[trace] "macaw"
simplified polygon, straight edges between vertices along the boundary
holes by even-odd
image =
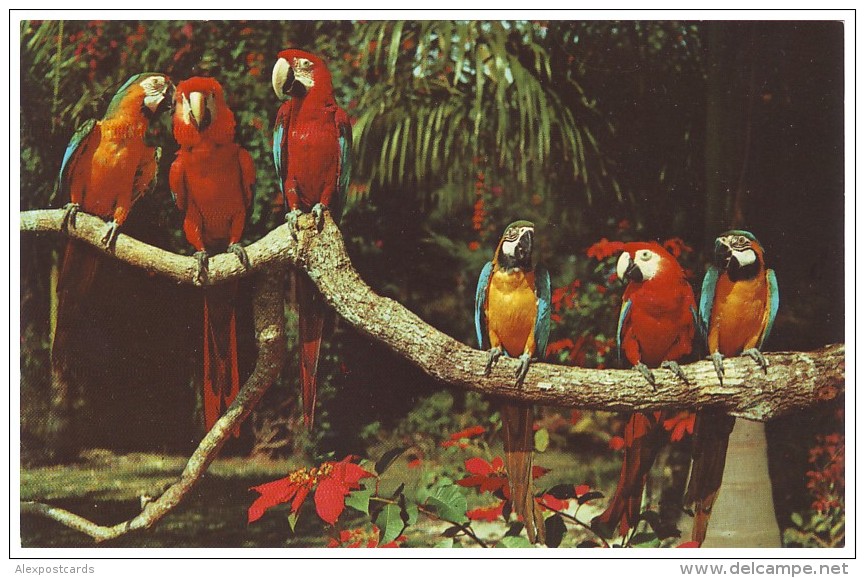
[[[284,202],[288,210],[286,220],[292,234],[296,233],[298,216],[303,212],[312,212],[320,232],[325,206],[339,224],[350,178],[352,134],[349,116],[335,101],[330,73],[324,60],[317,56],[301,50],[289,49],[280,52],[272,73],[272,86],[278,98],[285,101],[279,108],[273,132],[273,157]],[[300,362],[304,420],[307,427],[312,428],[314,416],[317,368],[324,322],[327,309],[322,297],[307,275],[300,274],[297,278],[296,287],[299,310]]]
[[[719,380],[723,384],[723,357],[728,356],[749,355],[765,372],[768,364],[760,349],[771,331],[779,306],[779,291],[774,271],[766,268],[763,248],[754,235],[746,231],[733,230],[724,233],[715,240],[714,260],[704,277],[699,307],[700,327]],[[694,521],[692,539],[700,544],[705,539],[712,507],[718,495],[723,475],[729,438],[736,419],[720,411],[703,410],[697,413],[694,429],[693,463],[686,498],[687,503],[694,505]]]
[[[617,336],[618,351],[654,388],[655,378],[650,368],[664,367],[669,369],[682,380],[688,382],[678,362],[691,354],[696,327],[696,304],[693,292],[680,265],[670,253],[657,243],[634,242],[625,244],[624,251],[617,261],[617,277],[627,283],[618,321]],[[624,430],[624,459],[617,488],[609,506],[595,521],[608,533],[618,524],[622,534],[637,523],[647,477],[659,450],[663,434],[661,412],[643,413],[631,414]]]
[[[250,264],[246,252],[240,243],[249,209],[252,203],[256,178],[254,163],[251,154],[235,142],[235,118],[227,104],[222,86],[214,78],[192,77],[177,85],[173,123],[174,138],[180,146],[170,170],[169,185],[177,206],[184,214],[184,230],[187,240],[196,250],[199,283],[204,284],[207,278],[209,256],[224,251],[234,253],[246,269]],[[204,289],[203,323],[204,381],[203,403],[206,429],[210,430],[221,414],[233,401],[239,390],[239,375],[237,361],[236,304],[238,284],[237,280],[218,285],[208,286]]]
[[[173,86],[168,76],[160,73],[148,72],[135,75],[128,79],[114,95],[102,120],[89,120],[74,133],[63,155],[56,191],[58,198],[67,199],[62,226],[64,231],[75,224],[75,214],[82,211],[110,220],[101,239],[106,249],[112,247],[135,202],[152,189],[156,179],[161,149],[147,145],[145,138],[151,122],[170,105]],[[102,255],[92,247],[71,238],[67,244],[60,268],[57,286],[58,303],[55,333],[52,348],[52,368],[61,372],[73,344],[69,342],[72,328],[79,320],[79,306],[92,286]]]
[[[534,225],[527,221],[516,221],[508,226],[500,240],[493,259],[483,267],[477,286],[475,305],[475,325],[480,348],[489,351],[484,375],[489,375],[496,361],[503,355],[520,359],[520,364],[516,373],[516,384],[521,384],[527,374],[531,360],[545,358],[550,329],[551,284],[549,272],[542,266],[532,266]],[[544,522],[540,508],[535,503],[532,488],[533,416],[533,405],[508,401],[502,403],[500,411],[503,424],[505,460],[513,509],[523,519],[529,540],[533,542],[544,542]]]

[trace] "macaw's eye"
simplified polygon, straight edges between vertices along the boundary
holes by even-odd
[[[747,244],[748,241],[746,237],[742,236],[740,236],[737,238],[737,242],[741,244]]]
[[[312,66],[312,62],[310,60],[303,58],[299,58],[297,61],[297,66],[300,68],[304,69],[309,68]]]
[[[649,261],[651,258],[651,252],[647,250],[643,250],[638,253],[638,258],[643,261]]]

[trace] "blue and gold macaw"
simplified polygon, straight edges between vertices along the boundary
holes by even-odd
[[[714,263],[708,270],[703,281],[699,312],[701,330],[720,382],[724,381],[723,357],[748,355],[765,371],[768,365],[760,349],[771,331],[779,307],[779,291],[774,271],[766,268],[763,248],[754,235],[747,231],[731,230],[716,238],[714,250]],[[704,410],[697,413],[694,431],[693,463],[685,501],[694,506],[693,540],[701,544],[705,538],[712,507],[718,495],[723,475],[729,437],[736,418],[717,411]]]
[[[475,305],[475,326],[480,347],[490,352],[484,373],[488,376],[496,362],[502,355],[519,359],[520,364],[516,373],[516,383],[521,384],[527,374],[531,360],[545,358],[550,329],[551,282],[548,271],[540,265],[533,266],[532,260],[534,225],[527,221],[516,221],[507,227],[499,243],[492,261],[483,267],[477,286]],[[524,522],[528,537],[533,542],[543,542],[545,537],[542,513],[535,503],[532,489],[533,405],[509,401],[502,403],[500,411],[503,423],[505,460],[513,509]]]

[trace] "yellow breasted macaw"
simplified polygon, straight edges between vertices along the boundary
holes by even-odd
[[[699,312],[701,329],[720,382],[723,383],[724,371],[722,361],[725,356],[749,355],[766,371],[767,362],[760,349],[771,331],[779,305],[779,291],[774,271],[766,268],[763,248],[754,235],[746,231],[732,230],[715,239],[714,263],[708,270],[703,281]],[[717,411],[705,410],[698,412],[694,429],[693,463],[687,493],[686,501],[694,505],[695,518],[692,539],[701,544],[705,538],[712,507],[718,495],[724,471],[728,441],[736,418]]]
[[[551,284],[548,271],[541,266],[532,266],[534,225],[527,221],[516,221],[507,227],[499,243],[492,261],[483,267],[477,286],[475,305],[475,326],[480,347],[490,353],[485,370],[487,376],[501,355],[518,358],[521,362],[516,375],[516,383],[522,383],[528,371],[531,359],[544,359],[550,331]],[[533,405],[508,401],[501,404],[505,458],[513,510],[523,519],[529,539],[533,542],[544,542],[544,526],[542,513],[535,503],[532,489]]]

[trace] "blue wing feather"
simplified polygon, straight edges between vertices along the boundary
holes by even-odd
[[[763,343],[768,337],[772,330],[779,306],[780,300],[779,291],[776,276],[774,270],[770,269],[767,272],[767,278],[769,289],[769,314],[767,324],[761,336],[758,348],[762,348]]]
[[[492,275],[493,263],[490,261],[485,264],[480,274],[476,290],[475,307],[475,325],[477,338],[480,349],[487,350],[490,346],[485,312],[484,308],[489,284]]]
[[[698,327],[704,342],[707,340],[709,327],[715,296],[716,287],[720,274],[720,270],[714,266],[710,266],[705,275],[703,280],[700,299],[699,310],[699,320]]]
[[[284,181],[287,169],[287,150],[283,150],[283,142],[287,125],[290,120],[290,111],[287,104],[283,104],[278,111],[277,118],[274,125],[273,134],[272,151],[273,159],[281,194],[285,195],[284,186]]]
[[[622,304],[619,317],[616,336],[617,342],[617,353],[619,361],[621,361],[621,351],[623,332],[624,323],[630,311],[632,304],[631,300],[625,300]]]
[[[339,134],[338,138],[340,154],[339,161],[339,170],[337,178],[337,188],[330,204],[329,209],[334,220],[339,223],[345,206],[351,174],[352,164],[352,129],[348,115],[344,110],[339,109],[336,116],[337,125]]]
[[[534,332],[536,357],[541,360],[545,359],[551,326],[551,282],[549,272],[543,266],[537,266],[535,272],[535,289],[538,300],[538,307]]]
[[[63,203],[68,199],[68,195],[66,194],[68,174],[74,162],[73,158],[83,149],[82,145],[91,134],[97,122],[95,119],[91,119],[79,128],[72,136],[64,153],[59,174],[56,195],[62,195],[60,202]]]

